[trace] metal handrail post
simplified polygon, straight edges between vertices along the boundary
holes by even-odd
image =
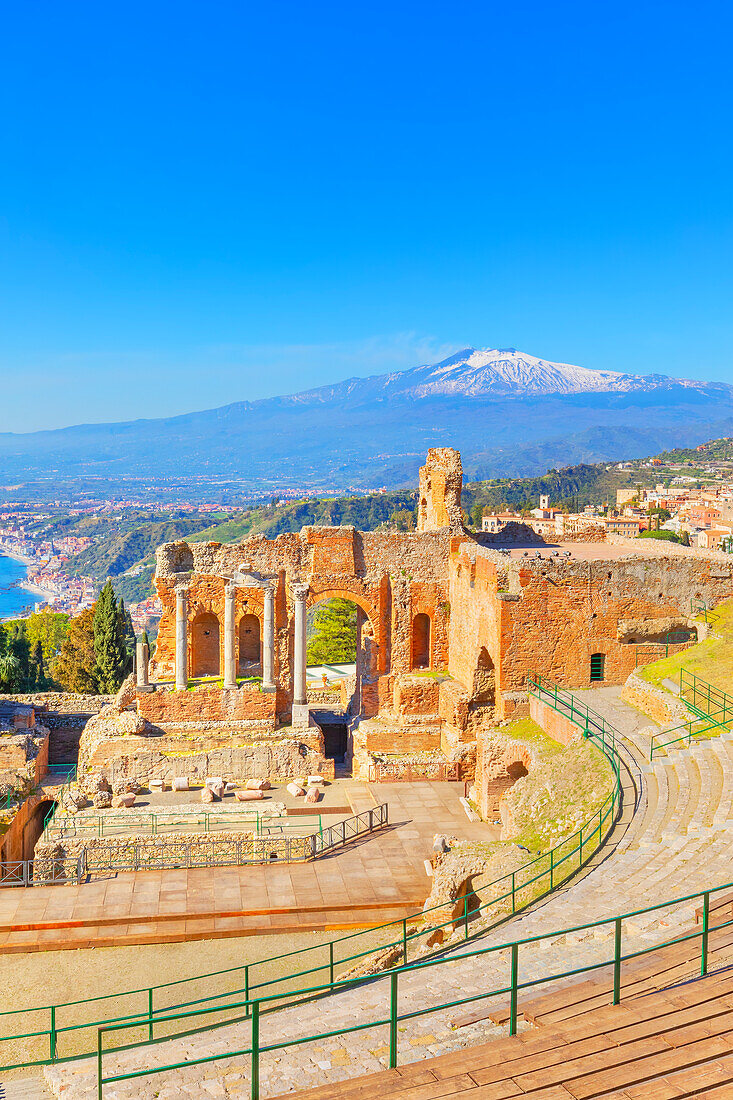
[[[56,1061],[57,1034],[56,1031],[56,1008],[54,1004],[50,1010],[51,1015],[49,1035],[50,1055],[50,1059],[52,1063]]]
[[[389,1068],[392,1069],[396,1068],[397,1062],[397,1031],[398,1015],[397,1011],[398,999],[398,971],[392,971],[390,978],[390,1021],[389,1044]],[[254,1096],[251,1100],[258,1100]]]
[[[152,1041],[154,1037],[153,1028],[153,988],[151,987],[148,991],[148,1016],[149,1020],[148,1027],[148,1037],[149,1041]]]
[[[518,947],[520,946],[516,942],[511,945],[511,980],[509,1030],[509,1036],[515,1036],[517,1032],[517,1011],[518,989]]]
[[[708,963],[709,927],[710,901],[710,892],[706,891],[703,895],[703,921],[701,951],[701,976],[707,975]]]
[[[615,919],[614,954],[613,998],[612,1003],[617,1006],[620,1002],[621,955],[621,940],[622,926],[621,917]]]
[[[260,1001],[253,1001],[252,1006],[251,1056],[251,1100],[259,1100],[259,1071],[260,1067],[259,1062],[259,1025],[260,1005]]]

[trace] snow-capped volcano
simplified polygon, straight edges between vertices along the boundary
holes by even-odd
[[[513,349],[482,349],[466,348],[437,364],[421,366],[389,377],[389,388],[411,391],[416,397],[442,393],[475,396],[483,394],[501,396],[645,390],[671,384],[696,386],[701,383],[675,381],[659,374],[643,376],[587,368],[544,360]]]
[[[360,378],[350,378],[342,382],[276,399],[285,404],[307,405],[343,401],[351,403],[397,397],[412,400],[438,396],[493,399],[553,396],[588,393],[648,394],[654,391],[685,390],[709,396],[717,392],[730,397],[732,390],[727,384],[677,379],[660,374],[639,375],[589,368],[541,359],[514,349],[466,348],[435,364],[426,364],[402,371]]]

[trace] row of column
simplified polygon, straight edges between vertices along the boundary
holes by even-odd
[[[187,690],[188,682],[188,595],[186,589],[176,589],[175,687],[177,691]],[[236,590],[234,585],[228,584],[225,589],[223,688],[236,688],[236,615],[235,602]],[[264,605],[262,650],[263,690],[275,689],[274,674],[275,618],[274,613],[275,589],[268,586],[264,591]],[[302,633],[305,639],[305,619]]]

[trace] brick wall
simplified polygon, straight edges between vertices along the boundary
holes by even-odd
[[[275,692],[266,693],[256,689],[243,686],[236,690],[202,689],[181,692],[161,691],[137,694],[138,713],[152,725],[164,725],[195,721],[202,723],[251,720],[256,721],[269,720],[274,726],[277,702]]]

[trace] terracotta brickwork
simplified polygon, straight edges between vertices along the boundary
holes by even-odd
[[[137,712],[152,726],[163,727],[183,723],[197,722],[204,726],[231,725],[242,722],[264,723],[267,728],[275,729],[276,707],[276,694],[263,692],[256,688],[249,688],[245,685],[236,690],[198,689],[184,692],[162,691],[151,693],[140,693],[137,697]]]

